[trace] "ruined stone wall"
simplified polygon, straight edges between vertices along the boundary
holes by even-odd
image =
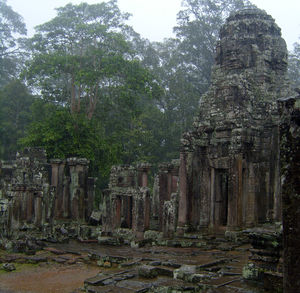
[[[180,189],[179,204],[179,231],[204,227],[227,226],[228,230],[238,230],[242,227],[250,227],[261,223],[281,220],[281,204],[280,195],[281,191],[279,149],[279,116],[277,108],[277,98],[289,96],[291,92],[286,78],[287,58],[286,44],[281,35],[280,29],[276,24],[273,18],[265,12],[257,9],[246,9],[233,14],[228,19],[220,31],[220,39],[216,47],[216,63],[212,70],[212,84],[207,94],[201,97],[199,113],[194,122],[194,131],[184,133],[181,143]]]
[[[68,159],[68,165],[66,165],[66,161],[57,159],[51,161],[51,164],[47,164],[46,153],[44,149],[36,147],[25,148],[25,149],[17,154],[15,161],[2,162],[1,171],[0,206],[0,235],[7,236],[20,230],[36,229],[37,228],[41,230],[45,224],[52,226],[54,221],[65,220],[72,220],[82,222],[86,222],[92,212],[94,196],[94,179],[87,177],[88,168],[86,159],[72,158]],[[69,167],[70,176],[66,176],[66,167]]]
[[[150,201],[150,192],[147,186],[147,178],[151,165],[144,163],[138,163],[137,166],[127,165],[112,165],[108,189],[103,191],[103,202],[101,210],[102,214],[102,235],[112,235],[117,228],[125,228],[132,229],[133,235],[136,237],[141,237],[144,231],[148,230],[150,227],[150,210],[151,206]]]
[[[1,176],[1,199],[2,205],[1,209],[5,210],[6,219],[3,219],[3,226],[6,225],[6,229],[2,229],[3,235],[6,236],[19,229],[25,229],[31,224],[40,229],[44,222],[50,220],[53,201],[55,194],[55,188],[52,187],[50,182],[51,174],[51,166],[46,163],[46,155],[45,150],[38,148],[27,148],[23,151],[17,153],[16,160],[2,163]]]

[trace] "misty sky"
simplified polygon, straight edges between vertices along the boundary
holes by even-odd
[[[162,41],[166,37],[175,37],[172,33],[172,29],[176,24],[176,16],[181,8],[181,0],[118,0],[118,5],[123,12],[128,12],[133,14],[129,23],[143,38],[147,38],[151,41]],[[300,19],[299,15],[300,7],[300,0],[251,0],[252,3],[265,10],[268,14],[272,15],[276,22],[282,30],[282,34],[286,41],[289,50],[293,50],[293,43],[300,42],[299,38],[300,34]],[[70,2],[74,4],[78,4],[82,2],[86,2],[90,4],[102,2],[99,0],[46,0],[7,0],[7,4],[9,5],[24,18],[30,37],[34,32],[33,27],[49,20],[55,16],[54,8],[63,6]]]

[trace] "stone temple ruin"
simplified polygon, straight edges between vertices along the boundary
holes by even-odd
[[[287,65],[287,49],[279,28],[272,17],[262,10],[247,9],[232,14],[220,30],[220,39],[216,46],[215,64],[212,70],[212,83],[210,89],[200,100],[200,111],[194,122],[194,130],[185,132],[181,140],[180,159],[159,165],[159,173],[155,178],[152,196],[148,187],[147,178],[151,165],[142,162],[134,166],[125,165],[112,167],[108,190],[103,191],[102,203],[99,211],[93,211],[94,178],[88,178],[88,163],[87,159],[71,158],[66,161],[56,159],[47,164],[44,150],[37,148],[28,148],[17,154],[16,162],[2,162],[0,208],[0,235],[7,236],[17,231],[36,227],[42,230],[56,222],[77,222],[83,225],[89,221],[102,225],[99,234],[99,243],[121,235],[130,239],[144,239],[149,235],[161,239],[175,239],[188,238],[189,233],[200,235],[210,229],[222,228],[227,238],[235,241],[247,235],[252,246],[252,262],[243,277],[258,281],[260,272],[267,270],[274,272],[266,277],[271,284],[277,273],[285,273],[284,286],[288,293],[300,287],[297,283],[298,273],[292,269],[300,266],[298,262],[299,250],[299,181],[297,176],[299,169],[299,144],[300,114],[298,105],[299,95],[292,90],[286,77]],[[284,225],[282,233],[282,220]]]
[[[282,39],[280,29],[275,23],[271,16],[262,11],[254,10],[246,10],[234,14],[229,17],[220,32],[220,40],[216,47],[215,65],[212,70],[212,84],[208,92],[201,99],[199,113],[194,122],[195,130],[184,133],[180,148],[180,172],[179,211],[178,232],[183,233],[188,230],[206,227],[226,226],[228,231],[238,231],[246,227],[251,227],[268,222],[281,221],[281,191],[279,127],[280,118],[277,108],[277,99],[291,95],[287,83],[285,74],[287,69],[287,53],[285,41]]]
[[[0,226],[1,235],[6,236],[12,235],[20,230],[27,231],[38,229],[42,230],[52,226],[54,221],[72,221],[82,223],[87,222],[93,210],[94,192],[94,178],[88,178],[88,165],[89,161],[85,159],[71,158],[64,160],[55,159],[51,160],[51,164],[47,164],[46,153],[44,149],[34,147],[30,147],[18,153],[15,161],[8,161],[2,162],[1,175],[1,186],[0,209],[1,213]]]

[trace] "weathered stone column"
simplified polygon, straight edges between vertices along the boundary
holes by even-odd
[[[283,228],[284,260],[283,269],[284,267],[284,277],[283,292],[287,293],[300,292],[300,211],[300,182],[299,178],[300,162],[300,111],[299,104],[300,96],[297,98],[282,99],[279,104],[281,108],[282,115],[281,120],[281,174],[284,179],[282,189]]]
[[[86,192],[86,186],[88,167],[89,161],[84,158],[68,158],[67,160],[70,170],[71,183],[70,184],[70,195],[71,215],[71,219],[81,221],[86,221],[85,216]]]
[[[41,191],[37,191],[39,192],[35,192],[34,205],[34,224],[35,224],[37,228],[42,228],[43,222],[43,210],[42,201],[43,195]]]
[[[151,165],[147,163],[142,163],[137,166],[138,173],[139,171],[139,176],[140,180],[139,185],[141,187],[147,187],[148,185],[148,173],[150,170],[151,169]]]
[[[178,216],[177,235],[181,236],[185,233],[186,229],[187,221],[188,220],[187,215],[188,201],[187,197],[188,193],[187,188],[187,154],[186,152],[181,150],[180,157],[179,179],[179,201]]]
[[[64,196],[63,191],[64,185],[64,170],[66,162],[65,160],[59,159],[52,159],[51,162],[52,168],[51,185],[56,187],[56,196],[54,214],[54,218],[57,219],[61,219],[63,215],[64,211]]]
[[[95,189],[95,178],[89,177],[88,176],[87,185],[87,200],[86,215],[86,219],[91,215],[94,207],[94,203]]]
[[[172,160],[171,165],[172,163],[171,176],[171,194],[177,192],[179,180],[179,172],[180,160]]]
[[[232,164],[231,168],[229,172],[228,193],[228,216],[227,231],[239,231],[242,227],[242,217],[243,209],[242,205],[243,187],[243,161],[242,154],[237,154],[232,159]]]
[[[101,235],[104,236],[111,235],[113,231],[112,226],[112,217],[114,216],[111,211],[112,207],[111,194],[111,190],[107,189],[105,190],[103,190],[103,195],[102,214],[102,226]]]
[[[169,179],[169,171],[168,164],[159,164],[159,200],[158,215],[159,227],[159,231],[163,231],[163,210],[164,202],[170,200],[170,183],[171,183]]]
[[[133,204],[133,217],[132,230],[133,234],[136,238],[140,238],[143,237],[143,233],[150,228],[150,193],[148,188],[144,187],[143,187],[136,191],[138,192],[134,195]]]

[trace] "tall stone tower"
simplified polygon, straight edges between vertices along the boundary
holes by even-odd
[[[194,131],[185,132],[181,141],[180,174],[179,215],[177,232],[179,235],[185,231],[203,227],[212,227],[227,226],[227,231],[237,231],[242,228],[254,226],[261,223],[281,220],[281,202],[280,198],[281,186],[279,150],[279,117],[276,99],[289,96],[290,92],[286,78],[287,64],[287,53],[286,44],[281,35],[281,31],[272,17],[262,10],[254,9],[247,9],[232,14],[220,30],[220,40],[216,46],[216,53],[215,64],[212,70],[212,83],[210,89],[200,100],[200,109],[194,123]]]

